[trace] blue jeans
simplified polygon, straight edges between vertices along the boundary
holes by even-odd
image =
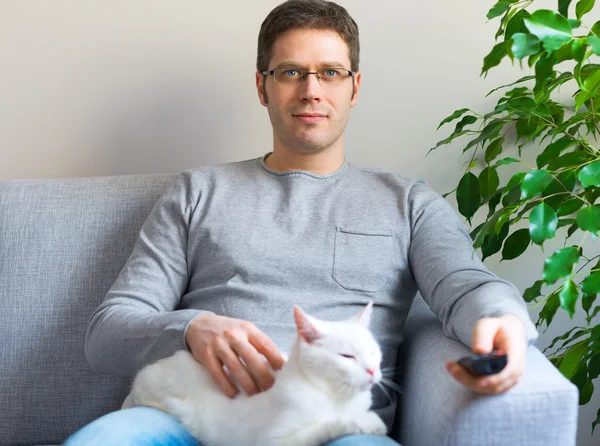
[[[144,407],[135,407],[110,413],[85,426],[67,439],[63,446],[201,446],[174,417],[156,409]],[[354,435],[341,438],[330,443],[326,446],[400,446],[387,436]]]

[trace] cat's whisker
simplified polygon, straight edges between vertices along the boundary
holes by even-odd
[[[381,382],[378,382],[377,384],[378,386],[384,393],[387,397],[390,403],[391,401],[392,403],[392,399],[389,393],[385,388]]]
[[[382,376],[381,383],[387,386],[399,394],[400,394],[404,393],[400,385],[392,380],[388,378]]]

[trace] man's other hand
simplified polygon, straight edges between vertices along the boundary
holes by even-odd
[[[527,349],[527,343],[525,327],[521,320],[513,314],[507,314],[500,317],[483,318],[479,320],[475,326],[472,343],[473,351],[477,354],[489,353],[494,349],[507,354],[508,362],[504,369],[496,374],[488,376],[474,377],[454,361],[447,362],[446,366],[449,373],[459,382],[468,388],[478,393],[488,395],[496,395],[506,392],[516,384],[524,372]]]
[[[253,324],[247,321],[216,315],[209,313],[204,313],[195,318],[188,328],[186,335],[186,341],[194,358],[209,371],[215,381],[226,395],[233,399],[238,393],[237,381],[247,395],[253,395],[272,386],[275,381],[269,365],[274,370],[279,370],[283,365],[285,361],[273,341],[262,332]],[[222,366],[226,366],[231,376],[228,377]]]

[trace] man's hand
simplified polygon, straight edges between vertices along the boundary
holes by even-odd
[[[527,344],[525,328],[521,320],[513,314],[507,314],[500,317],[486,318],[480,319],[475,326],[472,344],[473,351],[477,354],[489,353],[495,349],[507,354],[508,362],[505,368],[498,373],[490,376],[474,377],[454,361],[447,362],[446,367],[448,371],[456,380],[477,393],[489,395],[494,395],[504,393],[514,386],[522,375],[525,367]]]
[[[191,323],[186,334],[186,341],[194,358],[209,371],[215,381],[226,395],[233,399],[238,393],[238,388],[232,380],[236,380],[249,396],[269,388],[274,384],[274,378],[265,359],[270,363],[272,370],[279,370],[285,362],[273,341],[251,323],[243,320],[206,313],[195,318]],[[222,366],[227,366],[231,378],[227,376]]]

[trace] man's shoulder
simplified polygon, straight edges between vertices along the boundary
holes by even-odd
[[[194,167],[182,172],[185,175],[193,177],[198,177],[226,175],[239,174],[242,172],[251,172],[257,168],[260,158],[254,158],[245,160],[232,162],[228,162],[210,165]]]
[[[384,184],[390,187],[398,187],[404,189],[410,189],[417,184],[427,184],[426,180],[411,177],[379,167],[360,167],[352,164],[354,175],[358,178],[360,178],[366,181]]]

